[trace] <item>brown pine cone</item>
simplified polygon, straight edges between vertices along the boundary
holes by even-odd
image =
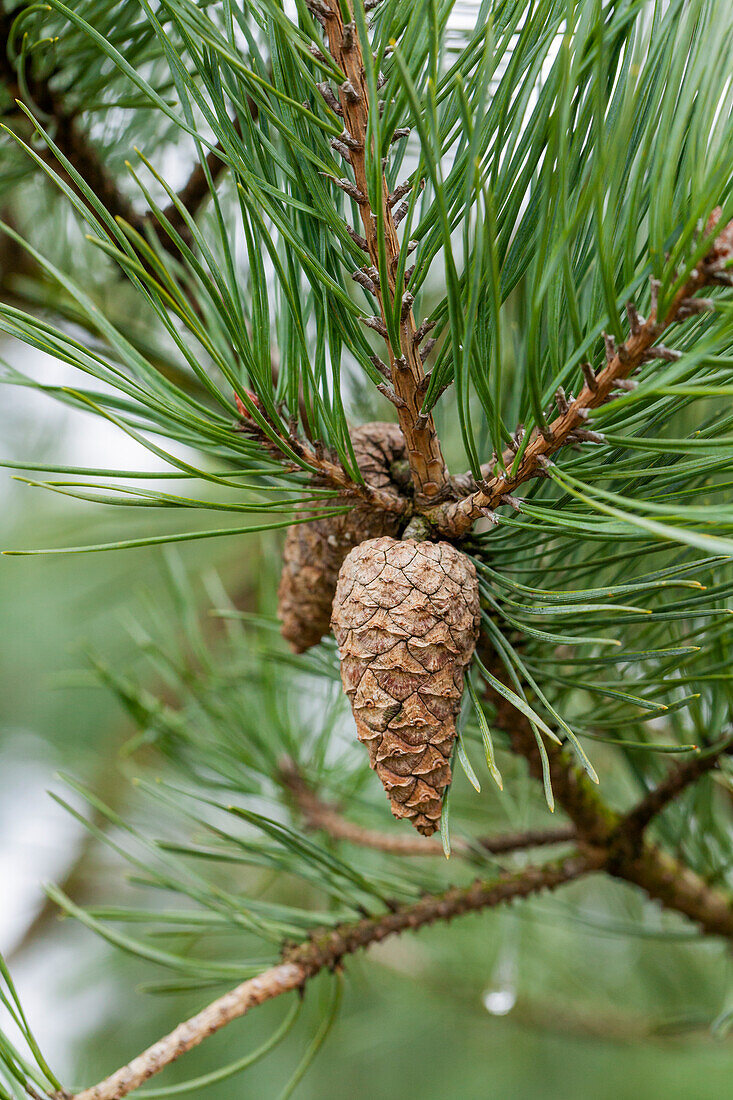
[[[357,503],[347,513],[289,527],[283,553],[283,566],[278,593],[278,616],[282,624],[281,632],[295,653],[301,653],[315,645],[329,632],[332,604],[340,567],[348,552],[363,541],[384,535],[397,535],[399,516],[374,509],[363,503]],[[390,472],[390,465],[405,459],[404,439],[397,424],[374,422],[354,429],[351,436],[355,457],[366,482],[376,489],[398,493],[399,489]],[[338,497],[334,505],[352,502]]]
[[[479,629],[478,583],[474,566],[466,556],[450,544],[379,538],[364,542],[349,553],[340,570],[331,623],[340,649],[342,682],[353,709],[359,739],[367,746],[371,764],[385,786],[395,818],[408,818],[423,835],[431,835],[439,825],[443,794],[451,779],[450,760],[463,687],[464,670],[473,656]]]

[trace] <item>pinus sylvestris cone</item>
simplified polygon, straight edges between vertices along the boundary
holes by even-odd
[[[340,569],[331,622],[340,649],[342,682],[355,714],[358,735],[369,751],[370,761],[386,789],[395,818],[408,818],[419,832],[429,836],[439,826],[443,794],[451,779],[450,760],[463,687],[464,671],[472,657],[478,636],[479,620],[478,581],[473,563],[451,544],[380,537],[361,544],[349,553]]]
[[[278,593],[278,613],[282,634],[296,653],[301,653],[315,645],[329,632],[332,604],[340,567],[348,552],[355,546],[368,539],[397,533],[399,517],[358,502],[347,513],[289,527],[283,553],[283,566]],[[390,471],[391,464],[405,459],[404,439],[397,424],[374,422],[354,429],[351,436],[355,458],[367,484],[377,489],[399,493]],[[353,502],[336,498],[335,505]]]

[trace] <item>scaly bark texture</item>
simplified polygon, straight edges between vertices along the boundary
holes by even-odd
[[[379,308],[379,316],[368,320],[384,338],[389,357],[388,376],[394,389],[393,400],[406,443],[417,502],[437,504],[449,494],[451,487],[432,415],[421,415],[421,408],[425,391],[425,373],[419,345],[426,332],[418,330],[412,310],[412,295],[397,287],[396,277],[401,247],[395,223],[397,197],[391,193],[383,173],[377,201],[381,204],[387,262],[385,296],[379,276],[381,257],[376,227],[377,213],[369,199],[367,152],[368,141],[369,97],[360,42],[352,19],[344,23],[344,12],[350,9],[339,0],[311,0],[312,9],[324,26],[330,55],[348,79],[336,91],[345,130],[334,147],[345,159],[352,173],[364,235],[361,244],[368,262],[358,275],[365,276]],[[393,346],[387,334],[386,321],[398,295],[402,305],[399,328],[399,343]]]
[[[648,319],[641,318],[632,303],[627,303],[631,335],[617,348],[613,339],[607,338],[607,364],[597,375],[586,363],[586,382],[577,398],[567,398],[558,390],[560,414],[540,430],[535,429],[516,469],[511,472],[516,449],[505,453],[506,472],[492,476],[493,462],[481,469],[484,479],[476,490],[461,500],[444,504],[427,513],[433,527],[446,537],[459,538],[466,536],[478,518],[492,515],[494,509],[511,501],[511,494],[528,479],[542,474],[551,456],[569,442],[583,440],[594,434],[587,431],[587,420],[591,412],[613,399],[614,391],[627,380],[648,360],[677,360],[682,353],[660,343],[660,337],[676,323],[713,307],[713,302],[695,297],[704,286],[733,285],[733,277],[727,267],[733,258],[733,222],[729,222],[680,288],[662,315],[658,314],[657,302],[658,284],[652,283],[652,309]],[[722,213],[721,208],[715,208],[708,221],[705,232],[711,233],[718,224]],[[471,479],[462,475],[452,481],[456,490],[470,485]]]
[[[387,791],[395,818],[407,818],[423,835],[431,835],[439,825],[443,794],[451,779],[450,757],[456,735],[455,721],[461,702],[464,672],[475,651],[479,624],[478,584],[474,566],[465,555],[448,543],[421,542],[384,537],[367,541],[351,551],[340,570],[331,623],[340,649],[342,680],[355,716],[358,736],[368,749],[371,762]]]
[[[303,988],[308,980],[325,969],[334,970],[349,956],[393,936],[471,913],[475,913],[561,886],[596,870],[599,862],[591,855],[573,853],[562,860],[503,874],[491,881],[477,880],[467,886],[451,888],[440,894],[428,894],[409,906],[399,907],[385,914],[313,933],[308,940],[289,949],[283,962],[244,982],[181,1024],[126,1065],[98,1084],[73,1095],[67,1092],[57,1093],[53,1100],[121,1100],[214,1033],[259,1005],[293,990]]]
[[[332,606],[339,572],[345,557],[351,549],[368,539],[397,534],[401,515],[376,509],[364,502],[358,502],[348,513],[294,525],[288,530],[283,555],[283,567],[279,588],[278,615],[282,624],[282,633],[295,653],[301,653],[315,645],[329,632]],[[390,469],[393,464],[406,459],[403,437],[398,425],[376,422],[352,430],[352,443],[357,463],[368,485],[377,491],[398,495],[398,488]],[[351,500],[338,498],[336,504],[349,504]]]

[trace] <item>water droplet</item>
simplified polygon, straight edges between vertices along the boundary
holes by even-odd
[[[516,991],[513,989],[505,988],[503,989],[487,989],[484,993],[482,998],[484,1006],[489,1013],[496,1016],[503,1016],[508,1014],[512,1009],[516,1002]]]
[[[515,935],[507,936],[496,961],[489,985],[482,994],[482,1002],[487,1011],[494,1016],[503,1016],[508,1014],[515,1006],[517,999],[518,971],[518,947]]]

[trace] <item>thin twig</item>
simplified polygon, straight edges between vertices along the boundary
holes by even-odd
[[[691,315],[690,304],[695,301],[694,295],[703,287],[718,282],[724,261],[733,254],[733,245],[730,228],[726,227],[717,239],[708,255],[699,262],[684,285],[679,289],[663,317],[658,317],[655,304],[648,319],[642,323],[638,316],[628,340],[617,348],[610,349],[606,367],[595,376],[592,387],[586,382],[577,398],[560,403],[560,414],[541,431],[535,430],[515,472],[490,477],[485,484],[458,502],[443,504],[429,512],[429,518],[439,532],[453,538],[465,536],[478,518],[497,507],[523,483],[543,472],[543,464],[585,425],[590,410],[600,407],[609,400],[618,382],[627,379],[650,357],[666,359],[677,354],[659,344],[659,338],[671,325]],[[511,466],[512,454],[505,456],[505,465]]]
[[[308,784],[292,761],[282,762],[279,771],[280,777],[293,799],[308,828],[325,832],[332,838],[392,855],[444,857],[444,850],[441,842],[431,839],[393,834],[365,828],[347,820],[334,804],[323,801]],[[536,829],[476,838],[472,840],[457,838],[451,839],[451,853],[458,855],[468,855],[480,848],[489,853],[497,855],[572,841],[577,834],[572,824],[549,829]]]
[[[149,229],[154,232],[162,248],[175,259],[180,259],[182,253],[172,235],[151,210],[139,212],[107,168],[87,134],[79,124],[76,113],[67,108],[64,97],[54,90],[54,72],[41,79],[30,73],[26,76],[31,111],[39,109],[54,120],[54,142],[112,217],[124,221],[143,238]],[[227,169],[223,143],[219,142],[206,154],[204,163],[198,162],[194,165],[187,180],[173,201],[162,211],[171,228],[189,246],[192,242],[192,235],[181,207],[192,219],[196,216]],[[2,43],[7,43],[16,14],[0,11],[0,77],[12,97],[21,100],[25,97],[6,49],[2,50]],[[50,149],[43,153],[85,203],[86,197],[51,154]],[[310,439],[311,429],[301,389],[299,393],[299,412],[306,436]],[[277,385],[279,370],[279,357],[273,348],[271,367],[273,387]],[[257,121],[259,110],[256,102],[247,95],[246,104],[253,120]],[[232,128],[241,135],[240,119],[231,119]],[[199,306],[188,287],[193,308],[198,312]],[[145,258],[141,256],[141,264],[148,269]]]
[[[375,510],[400,515],[408,514],[411,510],[411,501],[396,491],[392,492],[354,481],[342,466],[311,443],[292,433],[284,439],[276,425],[271,424],[272,431],[281,438],[284,445],[296,454],[313,472],[316,480],[338,490],[341,496],[363,500]],[[241,430],[249,437],[256,440],[262,448],[275,458],[284,466],[294,471],[302,471],[302,466],[287,456],[266,431],[255,421],[237,395],[235,400],[242,416]],[[334,501],[326,501],[323,505],[327,508],[333,506]]]
[[[99,1084],[77,1094],[72,1100],[121,1100],[182,1055],[250,1009],[305,985],[308,980],[323,970],[336,968],[345,957],[394,935],[417,930],[430,924],[490,908],[560,886],[595,870],[600,860],[596,855],[575,853],[562,860],[500,876],[491,881],[477,881],[466,887],[452,888],[441,894],[425,896],[416,902],[379,916],[318,933],[304,943],[290,949],[282,963],[243,983],[176,1028],[128,1064]]]
[[[624,819],[622,828],[638,835],[642,833],[649,823],[686,789],[717,766],[720,758],[733,749],[733,737],[729,737],[723,742],[671,768],[665,778],[655,787],[648,792]]]
[[[19,81],[17,73],[8,55],[8,49],[12,28],[18,13],[0,10],[0,77],[12,99],[20,101],[30,100],[27,104],[31,111],[40,112],[53,120],[55,142],[72,165],[87,182],[105,207],[115,216],[119,216],[140,228],[140,218],[129,199],[119,189],[97,154],[92,144],[79,126],[74,113],[66,108],[63,98],[54,90],[53,79],[56,74],[52,72],[43,79],[37,78],[30,65],[26,77],[27,96]],[[70,178],[69,183],[77,190]],[[51,156],[49,150],[44,156]],[[65,175],[60,165],[59,170]]]
[[[222,143],[218,142],[205,156],[205,165],[199,162],[195,163],[186,182],[177,194],[177,201],[192,217],[198,212],[211,195],[208,173],[214,186],[219,182],[227,167]],[[185,242],[191,244],[191,236],[189,228],[177,204],[172,202],[163,210],[163,215]],[[170,252],[177,254],[177,248],[167,232],[154,216],[152,211],[147,211],[143,220],[152,226],[163,246]],[[254,122],[258,120],[259,109],[255,101],[247,97],[247,106]],[[241,125],[238,119],[233,119],[232,124],[234,129],[241,137]]]

